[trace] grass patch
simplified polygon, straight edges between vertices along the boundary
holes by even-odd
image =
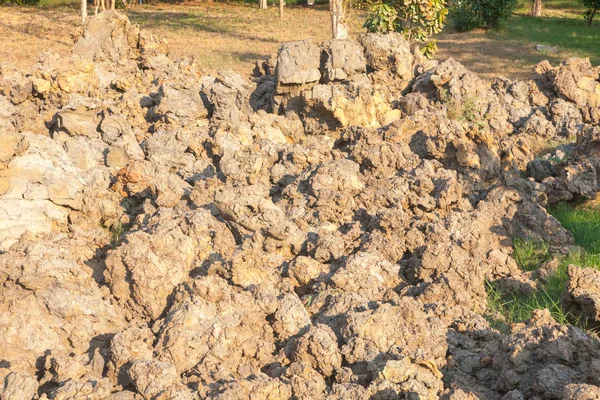
[[[566,203],[561,203],[550,208],[549,213],[559,220],[563,226],[573,234],[576,244],[586,249],[587,257],[593,257],[598,264],[600,258],[594,258],[600,255],[600,208],[588,206],[584,203],[573,205]]]
[[[549,213],[559,220],[564,227],[572,232],[576,243],[582,249],[560,257],[558,268],[547,278],[545,282],[538,285],[538,290],[529,295],[504,293],[496,286],[491,283],[487,282],[489,317],[491,325],[500,330],[507,331],[510,324],[524,321],[530,319],[533,311],[537,309],[548,309],[556,321],[562,324],[572,323],[585,329],[585,321],[578,316],[565,313],[561,303],[562,294],[568,281],[567,268],[572,264],[585,268],[595,268],[600,270],[600,208],[563,203],[549,208]],[[541,264],[553,258],[547,243],[515,238],[513,242],[514,251],[513,256],[522,270],[527,271],[533,271],[539,268]]]
[[[543,5],[542,16],[554,15],[557,13],[562,13],[560,14],[568,13],[580,16],[582,18],[585,8],[580,0],[544,0]],[[530,0],[519,0],[519,5],[517,12],[524,14],[529,14],[531,4]]]
[[[573,264],[583,267],[596,267],[596,263],[586,253],[574,252],[560,259],[558,268],[553,274],[549,276],[546,282],[538,286],[538,290],[529,295],[504,293],[497,287],[491,283],[487,282],[488,303],[490,322],[493,327],[502,331],[509,331],[508,326],[513,323],[523,322],[530,319],[533,311],[539,309],[548,309],[555,320],[562,324],[574,324],[585,329],[585,321],[578,315],[573,315],[564,311],[561,302],[562,295],[568,280],[567,270],[569,265]],[[525,241],[515,246],[516,251],[533,256],[526,261],[532,265],[534,259],[551,259],[551,254],[542,252],[549,247],[541,246],[537,242]],[[536,249],[534,254],[530,253],[532,248]]]
[[[514,252],[513,256],[520,268],[525,271],[532,271],[538,268],[543,262],[548,261],[551,257],[548,244],[544,242],[537,242],[518,238],[513,241]]]
[[[565,53],[572,56],[589,57],[593,64],[600,64],[600,50],[598,44],[600,40],[600,22],[596,21],[592,27],[587,26],[581,14],[566,13],[559,17],[547,17],[537,18],[524,15],[517,15],[507,21],[505,27],[502,31],[488,33],[493,40],[502,41],[513,41],[531,45],[540,44],[556,47],[562,51],[558,54]],[[536,52],[540,55],[547,56],[548,54]]]

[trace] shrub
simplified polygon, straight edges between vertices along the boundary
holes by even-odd
[[[470,31],[475,29],[482,28],[482,22],[475,13],[470,10],[470,5],[466,0],[462,0],[454,3],[454,4],[450,10],[450,17],[454,26],[457,31],[463,32]]]
[[[451,15],[457,30],[464,31],[480,28],[489,30],[499,28],[500,24],[514,13],[518,5],[518,0],[458,0],[452,8]]]
[[[422,50],[423,53],[428,56],[434,53],[438,49],[434,41],[426,41],[432,35],[441,32],[444,26],[448,12],[446,5],[446,0],[392,0],[375,4],[371,9],[363,26],[370,32],[388,33],[394,31],[401,32],[409,42],[419,42],[426,43]]]

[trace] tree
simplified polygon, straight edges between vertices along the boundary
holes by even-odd
[[[267,9],[268,7],[267,0],[259,0],[259,8],[262,9]]]
[[[335,39],[344,39],[348,37],[348,33],[347,28],[345,24],[345,13],[344,0],[330,0],[330,10],[332,26],[332,37]]]
[[[543,1],[541,0],[531,0],[531,16],[536,17],[541,17],[542,13]]]
[[[451,15],[454,21],[456,28],[460,31],[466,31],[474,29],[481,28],[488,30],[499,28],[502,22],[509,18],[514,12],[518,4],[518,0],[462,0],[456,1],[452,9]]]
[[[81,11],[82,25],[85,30],[85,25],[87,17],[87,0],[81,0]]]
[[[279,0],[279,12],[281,20],[283,18],[284,10],[285,0]]]
[[[583,1],[584,5],[589,9],[585,12],[584,16],[587,21],[589,26],[592,26],[593,20],[595,16],[600,8],[600,0],[585,0]]]

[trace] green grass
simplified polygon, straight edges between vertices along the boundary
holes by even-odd
[[[544,0],[543,15],[546,14],[558,11],[563,12],[582,13],[585,8],[581,0]],[[528,13],[530,9],[530,0],[520,0],[518,10],[516,10],[520,13]]]
[[[516,238],[513,242],[513,246],[515,250],[513,256],[518,265],[525,271],[532,271],[536,269],[544,262],[551,258],[548,244],[544,242],[538,242]]]
[[[509,324],[528,320],[535,309],[549,309],[553,317],[560,323],[564,324],[571,323],[586,329],[586,322],[578,316],[565,313],[561,305],[562,294],[568,280],[567,267],[572,264],[585,268],[587,267],[600,269],[600,208],[587,208],[577,205],[564,203],[550,208],[549,212],[560,221],[563,226],[572,232],[577,245],[581,247],[580,251],[575,250],[564,256],[559,256],[559,265],[555,273],[549,276],[546,282],[538,284],[538,290],[529,295],[503,293],[500,289],[491,283],[487,283],[489,316],[491,324],[498,329],[506,331]],[[553,257],[547,243],[522,239],[515,239],[513,243],[514,251],[513,256],[522,270],[531,272]]]
[[[579,316],[566,313],[561,306],[561,300],[568,278],[567,270],[569,265],[573,264],[583,267],[596,267],[595,263],[591,262],[585,253],[574,252],[560,259],[558,270],[549,277],[545,283],[538,285],[538,290],[529,295],[503,293],[500,289],[491,283],[487,283],[488,301],[491,325],[502,331],[508,331],[508,325],[530,319],[533,311],[539,309],[548,309],[555,320],[562,324],[572,323],[585,328],[585,322]],[[515,245],[515,253],[523,252],[528,253],[530,246],[535,246],[535,242],[524,241],[525,249],[519,245]],[[541,246],[536,249],[539,257],[547,246]],[[547,252],[543,258],[550,259],[551,255]]]
[[[596,65],[600,63],[600,19],[595,20],[593,27],[588,27],[582,16],[583,8],[581,13],[566,12],[561,16],[536,18],[525,15],[517,15],[509,19],[501,31],[488,33],[491,39],[502,41],[513,41],[533,44],[542,44],[555,47],[573,56],[590,57],[591,62]]]
[[[600,208],[586,208],[581,205],[571,205],[566,203],[562,203],[548,209],[554,217],[560,221],[563,226],[573,234],[576,243],[580,246],[584,248],[589,256],[600,256]],[[600,258],[596,258],[596,262],[600,263]]]

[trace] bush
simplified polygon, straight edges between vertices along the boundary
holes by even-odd
[[[448,12],[446,5],[446,0],[394,0],[376,3],[371,9],[363,26],[370,32],[388,33],[394,31],[401,32],[409,42],[419,42],[426,43],[422,50],[425,55],[429,56],[435,52],[437,48],[435,41],[426,42],[430,36],[439,32],[443,29]]]
[[[481,28],[489,30],[499,28],[501,23],[512,15],[518,6],[518,0],[459,0],[453,6],[451,12],[452,19],[457,30],[462,31],[466,31]]]
[[[450,18],[452,22],[455,29],[461,32],[471,31],[472,30],[482,28],[482,23],[480,19],[470,10],[469,6],[466,1],[462,0],[455,3],[453,7],[450,10]]]

